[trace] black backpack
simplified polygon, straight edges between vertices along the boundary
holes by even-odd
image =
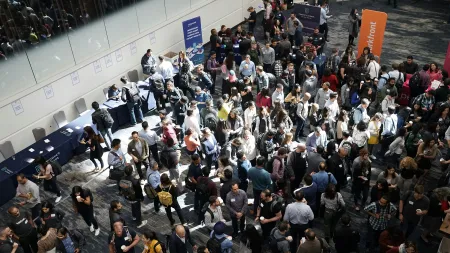
[[[362,109],[357,107],[355,108],[353,108],[350,113],[349,116],[349,126],[351,126],[355,125],[354,116],[355,111],[358,110],[362,113]]]
[[[273,163],[275,159],[276,159],[281,162],[281,158],[277,157],[278,156],[273,156],[272,158],[267,161],[269,162],[267,162],[265,167],[266,171],[267,171],[271,174],[273,171]]]
[[[218,119],[216,115],[212,112],[208,112],[205,117],[204,120],[204,127],[208,127],[211,131],[215,131],[217,128],[218,123]]]
[[[278,248],[278,243],[287,239],[284,237],[277,239],[276,239],[274,235],[276,230],[272,230],[274,231],[270,234],[269,241],[269,245],[272,252],[273,253],[278,253],[281,251]]]
[[[60,164],[56,161],[48,161],[48,164],[50,164],[52,168],[53,174],[53,176],[56,176],[61,174],[62,172],[62,168]]]
[[[140,99],[139,94],[139,90],[136,84],[135,83],[131,83],[130,86],[132,87],[124,87],[126,95],[126,101],[124,101],[125,102],[127,101],[132,102],[138,102]]]
[[[211,218],[211,220],[214,220],[214,214],[210,208],[209,207],[209,202],[208,202],[204,204],[201,210],[201,216],[202,214],[200,222],[204,225],[205,223],[205,215],[207,211],[210,214]]]
[[[404,82],[404,75],[403,73],[399,73],[399,76],[397,80],[396,81],[395,85],[397,89],[397,90],[399,94],[402,89]]]
[[[222,253],[222,248],[221,244],[226,238],[227,237],[220,238],[222,239],[218,239],[215,237],[215,233],[213,233],[211,238],[207,241],[206,247],[207,247],[210,253]]]
[[[420,95],[422,93],[420,85],[421,83],[421,78],[419,72],[417,72],[413,74],[413,75],[409,80],[410,93],[410,97],[416,97]]]
[[[205,177],[203,177],[197,182],[196,187],[196,191],[199,195],[205,199],[208,197],[209,197],[210,193],[208,187],[209,179]]]
[[[136,193],[134,189],[132,181],[124,179],[123,179],[119,181],[119,185],[121,194],[128,200],[131,201],[135,201],[136,199]]]
[[[191,78],[189,74],[185,73],[180,75],[180,82],[179,87],[189,87],[191,82]]]
[[[113,125],[114,121],[111,115],[104,109],[102,109],[99,115],[102,121],[103,121],[103,125],[107,128],[111,128]]]

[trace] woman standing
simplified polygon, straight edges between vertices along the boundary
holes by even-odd
[[[85,133],[87,137],[86,139],[83,138],[80,142],[81,144],[86,145],[90,148],[90,159],[94,165],[95,167],[95,171],[99,171],[99,168],[95,160],[96,159],[100,161],[101,169],[102,167],[103,169],[104,165],[102,158],[103,153],[103,149],[100,144],[101,140],[101,137],[94,132],[93,128],[89,126],[85,126],[84,129]]]
[[[368,126],[368,130],[370,134],[370,136],[368,142],[368,150],[370,155],[370,159],[375,160],[376,158],[373,154],[373,150],[374,146],[379,144],[379,139],[381,123],[382,116],[381,113],[376,113],[372,118],[369,123]]]
[[[161,184],[155,189],[158,194],[158,200],[165,208],[166,213],[172,227],[175,223],[174,218],[173,220],[171,208],[174,208],[179,218],[181,223],[184,224],[185,222],[179,203],[177,202],[178,192],[175,185],[173,185],[167,174],[161,174]]]
[[[416,174],[418,174],[418,166],[414,159],[414,158],[408,156],[404,158],[403,158],[400,163],[400,176],[397,184],[399,188],[401,197],[405,195],[404,194],[412,189],[416,182]]]
[[[418,147],[416,158],[417,163],[420,169],[421,169],[425,171],[430,170],[432,161],[433,161],[438,153],[438,150],[435,139],[433,138],[428,137],[424,137],[424,140]]]
[[[54,228],[58,229],[62,226],[61,223],[65,215],[65,213],[55,209],[53,204],[45,200],[42,204],[40,218],[42,223],[45,227],[46,229],[50,228]]]
[[[204,150],[204,151],[206,158],[207,166],[211,171],[213,163],[215,164],[215,168],[218,169],[218,154],[219,156],[218,148],[218,144],[216,139],[209,128],[205,127],[202,131],[203,135],[203,139],[202,143]]]
[[[232,87],[231,90],[230,98],[230,102],[232,102],[233,106],[233,110],[234,110],[240,115],[242,115],[243,111],[241,106],[242,100],[242,98],[237,88],[236,87]]]
[[[336,127],[337,143],[340,144],[343,138],[343,133],[349,131],[348,126],[348,122],[349,120],[347,111],[343,110],[342,110],[339,115]]]
[[[270,119],[269,113],[265,107],[259,109],[259,114],[257,118],[256,116],[256,122],[255,124],[254,135],[256,139],[260,134],[263,134],[272,129],[272,122]]]
[[[378,202],[384,195],[388,195],[389,193],[389,187],[387,182],[383,177],[382,179],[378,179],[376,183],[372,188],[370,194],[371,200],[370,198],[370,203],[374,202]]]
[[[438,134],[439,132],[439,138],[440,140],[444,140],[445,138],[445,133],[448,128],[450,125],[450,117],[448,116],[449,112],[449,106],[445,104],[443,105],[441,105],[441,106],[437,112],[431,117],[430,116],[430,121],[433,122],[437,122],[439,129]]]
[[[367,127],[366,123],[365,123],[361,120],[354,128],[352,138],[353,138],[353,142],[358,146],[358,150],[366,147],[368,139],[370,138],[370,133]]]
[[[254,123],[257,116],[256,107],[254,102],[249,100],[247,109],[245,109],[244,114],[244,126],[251,131],[252,129],[253,123]]]
[[[100,229],[96,220],[94,216],[93,197],[92,193],[88,188],[84,189],[80,186],[74,186],[72,189],[72,195],[71,193],[72,202],[75,213],[79,213],[90,228],[90,231],[93,232],[95,231],[95,236],[99,236]]]
[[[378,175],[378,180],[379,180],[383,179],[387,181],[389,189],[389,199],[391,203],[396,203],[399,201],[400,195],[400,191],[398,185],[399,180],[400,182],[400,176],[395,172],[395,168],[393,166],[389,165],[388,165],[385,170]]]
[[[405,147],[407,154],[407,156],[411,157],[415,157],[417,153],[418,147],[420,143],[419,143],[422,138],[420,131],[422,127],[420,123],[415,123],[417,124],[413,124],[411,128],[412,128],[410,132],[408,132],[405,138]]]
[[[340,217],[339,216],[339,212],[345,208],[345,203],[341,194],[337,192],[334,184],[329,184],[326,189],[324,193],[321,194],[321,205],[325,206],[324,221],[325,231],[325,238],[327,242],[332,238],[338,221]]]
[[[287,151],[288,149],[288,153],[294,151],[296,148],[296,146],[294,146],[293,139],[293,133],[291,132],[287,132],[285,135],[285,137],[281,143],[280,147],[282,147],[286,148]],[[287,161],[287,156],[286,159]]]
[[[352,46],[357,46],[354,44],[354,40],[357,36],[358,38],[359,28],[359,22],[361,18],[359,16],[356,8],[352,8],[352,9],[348,17],[349,21],[348,31],[349,33],[349,42],[348,44]]]
[[[355,211],[360,211],[360,206],[364,207],[368,197],[369,187],[370,189],[371,167],[371,163],[369,160],[365,160],[360,163],[360,166],[356,166],[356,168],[354,168],[353,177],[353,188]],[[362,195],[361,205],[358,204],[359,200],[360,198],[361,200],[361,193]]]
[[[221,67],[222,77],[222,95],[225,94],[230,94],[230,83],[228,83],[232,81],[234,82],[237,80],[230,80],[232,79],[236,79],[236,75],[230,75],[232,70],[234,74],[235,68],[234,53],[230,52],[231,53],[228,53]]]
[[[257,155],[256,142],[255,138],[251,133],[249,130],[245,130],[243,136],[244,142],[243,140],[242,148],[247,159],[248,160],[249,160],[252,166],[256,166],[256,159]]]
[[[242,119],[238,114],[237,110],[234,109],[229,113],[227,123],[227,127],[229,134],[229,139],[233,139],[239,136],[241,136],[243,130],[244,124],[243,120]]]
[[[436,80],[441,82],[442,78],[442,72],[439,68],[437,64],[438,63],[432,62],[434,63],[430,63],[430,68],[427,72],[430,77],[429,79],[429,83],[428,85],[430,89],[431,84]]]
[[[290,132],[293,126],[293,123],[286,110],[282,109],[281,109],[276,116],[274,122],[274,126],[275,128],[279,128],[280,125],[284,124],[284,132],[286,133]]]
[[[390,159],[394,166],[397,167],[399,160],[401,156],[405,150],[405,137],[407,132],[406,128],[400,128],[397,134],[396,138],[389,146]]]
[[[269,89],[267,88],[262,88],[262,90],[257,94],[256,103],[257,107],[261,108],[262,107],[270,108],[272,105],[272,100],[269,93]]]
[[[46,161],[42,156],[40,156],[35,159],[35,163],[37,163],[40,167],[40,171],[38,175],[33,175],[34,178],[39,179],[44,179],[44,190],[52,192],[56,194],[57,198],[55,199],[55,203],[58,203],[61,199],[61,191],[57,183],[57,176],[52,166],[51,162]]]

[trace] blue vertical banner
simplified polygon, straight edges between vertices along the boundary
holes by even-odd
[[[200,17],[196,17],[191,19],[187,20],[182,23],[183,27],[184,38],[186,51],[186,56],[192,61],[194,65],[202,64],[204,57],[204,52],[202,36],[201,21]]]
[[[296,4],[294,7],[294,13],[296,13],[296,16],[300,21],[303,25],[303,33],[307,35],[309,35],[313,33],[314,32],[314,28],[319,26],[320,25],[320,21],[321,7],[303,4]]]

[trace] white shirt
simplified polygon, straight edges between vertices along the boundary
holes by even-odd
[[[380,65],[374,60],[368,64],[367,70],[371,78],[371,79],[378,78],[378,76],[380,69]]]
[[[394,70],[389,72],[388,73],[389,77],[394,78],[395,78],[395,81],[397,81],[398,77],[399,79],[400,73],[398,70]]]
[[[199,136],[201,133],[197,117],[194,115],[190,116],[186,116],[184,122],[184,129],[192,128]]]
[[[327,16],[326,13],[327,15],[327,10],[325,8],[321,8],[320,21],[320,25],[321,25],[327,22],[327,19],[331,17],[332,16]]]
[[[139,136],[146,141],[149,146],[155,145],[158,140],[159,142],[159,137],[156,133],[155,131],[149,129],[148,128],[146,132],[143,128],[139,133]]]
[[[159,66],[161,74],[162,75],[164,79],[169,79],[173,77],[173,65],[168,61],[163,60],[163,61]]]
[[[276,89],[273,93],[272,96],[272,106],[275,107],[275,103],[276,99],[279,99],[282,105],[284,104],[284,94],[282,90],[281,92]]]
[[[332,101],[329,99],[326,101],[324,107],[329,109],[329,115],[328,119],[333,122],[335,122],[337,121],[337,117],[339,113],[339,106],[337,102],[337,98],[333,101]]]
[[[255,107],[252,111],[250,108],[247,108],[244,112],[244,126],[249,128],[250,129],[252,128],[252,124],[254,119],[256,116],[256,109]]]
[[[267,6],[265,10],[265,17],[266,21],[268,19],[270,19],[270,15],[272,12],[272,6],[270,2],[268,5],[267,3]]]

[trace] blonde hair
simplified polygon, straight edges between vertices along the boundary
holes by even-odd
[[[417,169],[417,165],[416,161],[412,158],[408,156],[404,158],[400,161],[400,167],[403,168],[416,170]]]
[[[316,113],[319,109],[319,105],[316,103],[312,103],[311,106],[311,114],[314,113]]]
[[[284,140],[282,141],[281,146],[282,146],[293,140],[293,133],[289,132],[290,133],[286,133],[285,136]]]
[[[186,55],[184,51],[182,49],[179,53],[180,56],[180,53],[183,59],[186,58]]]

